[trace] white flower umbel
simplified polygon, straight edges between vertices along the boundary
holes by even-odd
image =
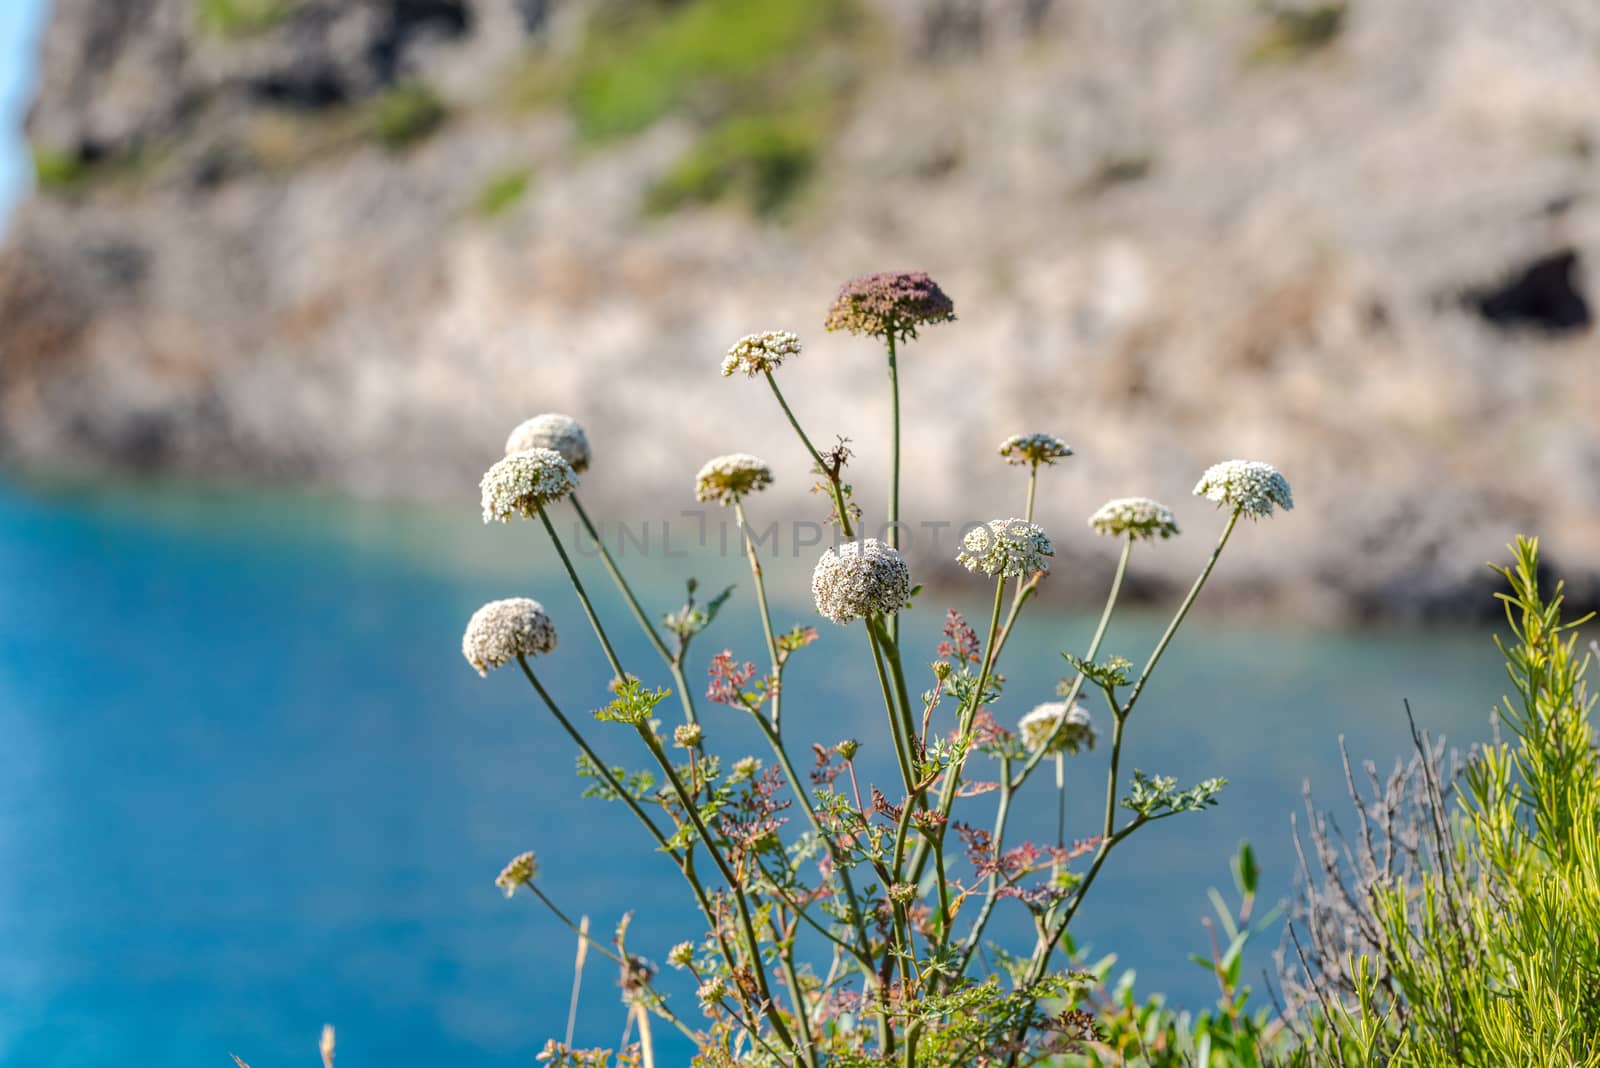
[[[818,613],[838,624],[848,624],[861,616],[893,614],[909,605],[911,585],[909,569],[903,557],[897,550],[875,539],[869,538],[826,550],[814,569],[812,589]]]
[[[518,888],[533,881],[538,876],[538,864],[534,853],[526,852],[513,858],[504,868],[495,881],[497,886],[502,890],[507,898],[513,897]]]
[[[557,647],[557,633],[553,623],[539,602],[526,598],[513,598],[490,602],[478,609],[469,620],[462,639],[462,654],[481,677],[521,655],[532,656],[548,654]]]
[[[757,457],[743,452],[713,458],[701,468],[696,477],[696,498],[701,501],[714,501],[725,504],[731,503],[734,499],[763,489],[772,483],[773,475],[769,465]]]
[[[577,488],[578,480],[573,468],[560,453],[548,448],[535,448],[509,455],[493,465],[483,477],[480,484],[484,522],[507,521],[514,515],[533,517],[541,506],[561,499]]]
[[[1160,538],[1165,539],[1180,533],[1173,511],[1153,499],[1142,497],[1128,497],[1107,501],[1089,517],[1088,523],[1097,533],[1108,536],[1127,536],[1135,540]]]
[[[569,416],[557,413],[545,413],[526,420],[515,428],[507,439],[505,450],[507,455],[537,448],[551,449],[561,454],[576,472],[581,473],[589,466],[592,456],[588,439],[581,423]]]
[[[1020,518],[990,520],[987,525],[970,530],[962,539],[962,548],[956,559],[970,571],[980,571],[989,576],[1023,577],[1048,570],[1050,557],[1054,555],[1053,544],[1041,526]]]
[[[1018,729],[1024,743],[1032,751],[1047,747],[1050,753],[1064,752],[1070,754],[1093,749],[1098,739],[1090,713],[1080,704],[1075,703],[1069,708],[1064,702],[1047,702],[1039,705],[1020,719]]]
[[[1008,464],[1019,465],[1025,464],[1048,465],[1059,459],[1073,455],[1073,449],[1061,438],[1048,434],[1036,433],[1024,435],[1015,435],[1002,442],[998,451]]]
[[[787,359],[801,354],[801,343],[797,334],[786,331],[766,331],[743,337],[730,348],[721,365],[721,374],[726,377],[742,370],[750,377],[773,370]]]
[[[1192,492],[1227,507],[1237,509],[1245,516],[1255,520],[1271,515],[1275,506],[1287,511],[1294,507],[1289,485],[1283,475],[1270,464],[1254,461],[1230,460],[1211,466],[1202,476]]]

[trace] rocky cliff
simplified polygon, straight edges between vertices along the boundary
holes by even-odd
[[[1272,460],[1291,478],[1299,508],[1249,539],[1252,566],[1232,569],[1230,589],[1328,618],[1450,613],[1480,597],[1487,561],[1516,530],[1539,531],[1565,571],[1591,583],[1600,572],[1600,351],[1591,304],[1600,257],[1600,7],[1587,0],[1365,0],[1297,6],[1230,0],[196,0],[55,0],[30,127],[41,190],[18,211],[0,256],[0,451],[11,466],[155,469],[470,500],[510,426],[533,411],[564,410],[588,422],[598,455],[585,495],[635,517],[689,503],[692,473],[707,455],[745,448],[776,462],[775,509],[811,515],[804,464],[759,385],[716,375],[722,350],[753,329],[795,328],[808,347],[783,380],[816,435],[851,438],[864,502],[874,504],[883,473],[885,386],[878,349],[820,327],[837,282],[867,269],[926,268],[956,300],[959,322],[929,330],[903,359],[914,512],[957,521],[1013,512],[1022,487],[1002,478],[994,446],[1011,432],[1053,430],[1079,450],[1046,484],[1040,512],[1072,556],[1097,552],[1082,519],[1104,496],[1145,493],[1174,503],[1191,535],[1151,556],[1158,575],[1176,579],[1207,552],[1212,518],[1186,494],[1204,465],[1233,456]]]

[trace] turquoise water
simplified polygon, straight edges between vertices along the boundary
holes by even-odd
[[[481,528],[469,499],[455,515],[293,496],[166,489],[18,490],[0,492],[0,1064],[14,1065],[227,1064],[230,1050],[257,1067],[311,1063],[322,1023],[338,1025],[340,1068],[434,1064],[528,1065],[545,1037],[563,1031],[572,974],[573,941],[525,895],[506,902],[491,881],[509,855],[536,849],[549,893],[604,932],[632,908],[631,948],[659,961],[670,944],[698,932],[668,864],[645,851],[624,809],[578,798],[568,745],[509,671],[480,681],[458,654],[463,621],[484,599],[525,593],[542,599],[565,628],[546,681],[573,713],[599,705],[603,663],[536,527]],[[1192,780],[1217,773],[1232,780],[1218,809],[1165,822],[1123,848],[1081,914],[1076,936],[1138,971],[1141,985],[1198,1007],[1214,996],[1209,976],[1184,958],[1205,947],[1206,886],[1228,884],[1227,860],[1241,838],[1256,844],[1268,898],[1287,894],[1292,874],[1288,822],[1307,776],[1329,802],[1342,796],[1336,738],[1386,767],[1408,742],[1401,700],[1409,697],[1422,725],[1463,742],[1483,736],[1503,677],[1485,632],[1310,633],[1200,617],[1183,632],[1130,728],[1126,765]],[[881,711],[859,633],[831,629],[798,657],[785,726],[800,741],[879,736]],[[1015,713],[1048,695],[1063,669],[1057,650],[1085,643],[1092,620],[1041,613],[1008,650],[1005,668]],[[748,578],[739,557],[645,562],[641,583],[651,605],[675,607],[681,573],[692,565],[708,588]],[[613,975],[590,961],[579,1020],[580,1043],[614,1043],[622,1026]],[[736,600],[700,646],[759,658],[760,638],[748,600]],[[1074,767],[1071,834],[1093,834],[1104,775],[1098,752]],[[1021,799],[1021,832],[1053,838],[1055,801],[1043,774]],[[927,595],[907,643],[912,662],[930,658],[942,602]],[[1108,652],[1146,653],[1161,621],[1144,618],[1112,630]],[[607,594],[624,663],[648,675],[650,654]],[[755,737],[709,710],[731,753],[758,752]],[[786,560],[771,568],[778,588],[803,595],[803,573]],[[774,606],[781,626],[811,615],[794,595]],[[602,750],[640,764],[619,735],[598,732]],[[867,752],[868,777],[889,783],[894,772]],[[958,606],[978,617],[986,597],[976,585]],[[997,933],[1024,937],[1020,908]],[[666,1065],[687,1060],[659,1031]]]

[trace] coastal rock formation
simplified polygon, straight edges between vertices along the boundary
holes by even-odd
[[[866,270],[927,269],[955,300],[959,322],[929,328],[901,359],[908,431],[907,512],[957,523],[1014,513],[1022,491],[994,454],[1006,435],[1043,429],[1066,437],[1078,454],[1046,474],[1039,514],[1060,547],[1060,589],[1092,588],[1078,561],[1107,555],[1083,520],[1106,497],[1145,493],[1175,507],[1185,536],[1142,554],[1157,581],[1179,582],[1209,550],[1213,517],[1188,491],[1208,463],[1231,457],[1269,459],[1292,480],[1297,510],[1246,537],[1252,566],[1218,574],[1219,596],[1265,600],[1321,619],[1444,616],[1476,608],[1507,538],[1538,531],[1561,570],[1600,591],[1600,111],[1600,8],[1586,0],[1196,4],[1173,0],[820,0],[758,25],[727,15],[741,0],[55,0],[30,127],[42,188],[15,212],[0,255],[0,455],[12,467],[164,470],[447,498],[471,509],[477,479],[516,422],[543,409],[580,416],[596,448],[584,498],[635,518],[692,506],[692,474],[707,456],[746,448],[772,461],[778,478],[762,507],[815,518],[805,462],[760,384],[716,374],[728,343],[761,328],[799,331],[806,349],[780,375],[815,438],[849,437],[860,503],[880,511],[887,401],[882,355],[870,342],[820,329],[836,284]],[[734,37],[733,50],[695,43],[696,19]],[[912,568],[931,572],[932,546],[912,542]],[[756,73],[738,59],[772,45]]]

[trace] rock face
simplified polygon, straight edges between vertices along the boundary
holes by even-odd
[[[680,109],[628,137],[588,146],[565,106],[507,107],[503,89],[516,70],[563,60],[608,5],[547,0],[56,0],[29,137],[74,178],[18,209],[0,257],[0,449],[10,465],[159,469],[469,499],[511,425],[539,410],[564,410],[586,421],[597,452],[584,496],[635,518],[692,506],[692,473],[708,455],[746,449],[772,460],[779,480],[764,506],[812,517],[805,461],[760,383],[717,377],[721,352],[744,332],[797,329],[807,347],[781,379],[814,438],[849,437],[860,503],[880,515],[887,402],[882,353],[870,342],[820,330],[836,284],[867,269],[926,268],[955,299],[959,322],[930,328],[901,358],[908,438],[907,513],[956,523],[1018,512],[1023,485],[994,455],[1006,435],[1044,429],[1069,439],[1079,454],[1047,474],[1039,506],[1067,561],[1102,553],[1083,520],[1105,497],[1147,493],[1175,506],[1186,536],[1143,556],[1158,584],[1192,573],[1220,523],[1188,490],[1207,463],[1233,456],[1273,461],[1293,482],[1298,510],[1244,536],[1252,561],[1218,577],[1224,594],[1264,598],[1311,617],[1423,617],[1482,609],[1488,561],[1516,531],[1536,531],[1580,591],[1600,589],[1600,341],[1592,324],[1600,259],[1600,7],[1587,0],[1408,0],[1293,9],[1161,0],[878,0],[859,18],[849,95],[809,183],[781,223],[724,206],[645,217],[648,192],[695,144],[699,120]],[[425,135],[385,145],[362,119],[405,85],[439,98]],[[522,180],[492,213],[480,205],[497,174]],[[208,29],[207,10],[257,24]]]

